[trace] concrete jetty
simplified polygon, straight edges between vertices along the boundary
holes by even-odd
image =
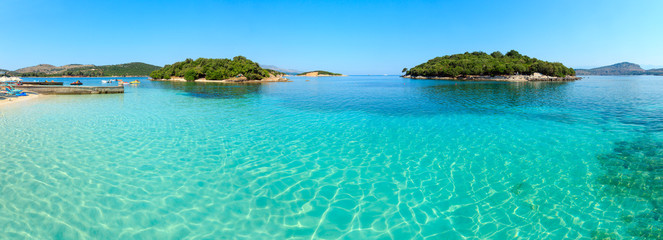
[[[25,85],[58,85],[62,86],[63,84],[63,82],[23,82],[20,84]]]
[[[14,88],[29,92],[34,92],[39,94],[52,95],[67,95],[90,94],[103,94],[124,93],[124,86],[60,86],[41,86],[37,85],[31,86],[19,85]]]

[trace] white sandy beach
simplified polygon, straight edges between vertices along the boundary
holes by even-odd
[[[0,107],[8,105],[14,103],[22,102],[32,100],[43,96],[36,93],[32,93],[30,92],[26,94],[28,95],[26,96],[18,96],[20,97],[14,96],[0,96]]]

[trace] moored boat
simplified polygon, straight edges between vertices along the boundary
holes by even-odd
[[[110,83],[122,81],[123,80],[117,79],[110,79],[108,80],[102,80],[102,83]]]
[[[82,81],[81,83],[78,79],[77,81],[70,83],[70,85],[82,85]]]

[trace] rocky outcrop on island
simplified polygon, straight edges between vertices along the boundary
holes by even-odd
[[[573,69],[556,62],[548,62],[522,55],[515,50],[511,50],[507,54],[503,54],[499,51],[491,53],[490,55],[483,52],[477,52],[449,55],[441,57],[437,57],[410,69],[403,69],[404,77],[418,79],[468,80],[495,81],[569,81],[581,79],[576,77]]]

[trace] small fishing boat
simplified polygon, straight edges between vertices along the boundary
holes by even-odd
[[[140,81],[136,80],[132,81],[131,80],[130,84],[140,84]]]
[[[82,85],[82,84],[78,79],[77,81],[70,83],[70,85]]]

